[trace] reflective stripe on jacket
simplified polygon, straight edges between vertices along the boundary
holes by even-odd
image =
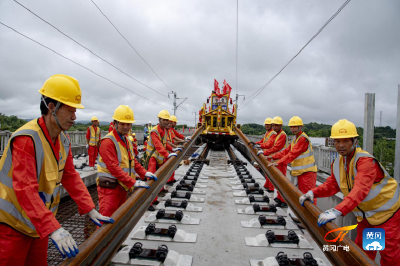
[[[271,156],[275,154],[280,152],[286,148],[287,148],[288,144],[287,137],[286,133],[282,130],[277,135],[274,142],[274,147],[281,136],[282,134],[285,138],[285,143],[282,148],[278,151],[272,154],[270,154]],[[271,162],[275,162],[278,160],[271,160]]]
[[[353,210],[358,222],[362,221],[365,217],[371,225],[379,225],[387,221],[400,207],[400,201],[399,186],[396,180],[389,175],[382,165],[378,164],[384,173],[385,177],[380,182],[374,183],[365,199]],[[343,160],[344,160],[343,155],[335,159],[333,166],[333,172],[337,182],[344,196],[347,196],[354,185],[354,179],[357,174],[357,162],[359,158],[364,157],[374,158],[377,163],[375,158],[367,152],[357,147],[350,162],[349,167],[349,174],[347,175]]]
[[[130,156],[129,156],[128,151],[124,146],[119,143],[114,135],[114,130],[105,136],[102,140],[107,139],[111,139],[114,144],[117,154],[119,165],[123,170],[126,173],[131,177],[136,180],[135,170],[134,169],[135,163],[134,158],[135,156],[133,150],[133,144],[129,138],[125,138],[129,150]],[[97,172],[98,170],[97,177],[103,176],[111,178],[116,179],[121,186],[127,191],[130,189],[124,184],[111,174],[106,165],[100,154],[98,165]]]
[[[157,124],[151,131],[149,136],[150,136],[147,142],[146,152],[147,160],[151,159],[150,158],[150,157],[154,157],[156,160],[158,164],[162,164],[164,161],[165,157],[160,154],[155,148],[152,137],[152,132],[155,132],[159,138],[163,146],[166,148],[167,142],[167,138],[168,130],[165,130],[165,134],[163,138],[162,138],[160,133],[159,131],[159,127]]]
[[[60,184],[70,147],[70,142],[67,135],[62,131],[58,140],[60,144],[59,160],[54,156],[53,151],[41,128],[38,123],[38,119],[34,119],[17,130],[10,138],[3,156],[0,161],[0,223],[5,223],[22,233],[31,237],[39,237],[38,233],[25,212],[19,204],[13,188],[13,178],[12,174],[13,170],[11,145],[14,138],[18,136],[28,136],[32,138],[35,149],[35,153],[37,178],[39,186],[38,193],[44,204],[55,216],[56,214],[60,200]]]
[[[291,149],[293,149],[294,145],[296,145],[300,138],[306,138],[308,142],[308,149],[304,152],[299,155],[296,159],[292,161],[291,166],[292,169],[291,174],[293,176],[299,176],[302,174],[306,172],[317,172],[317,168],[314,156],[312,145],[310,140],[307,135],[303,132],[302,133],[299,137],[293,139],[291,143]]]
[[[89,144],[91,146],[97,146],[98,143],[100,139],[100,128],[98,127],[96,127],[96,131],[93,126],[91,126],[89,127],[90,131],[90,135]]]
[[[272,129],[268,132],[266,132],[262,141],[262,143],[266,143],[268,140],[272,135],[276,135],[277,133],[273,130]]]

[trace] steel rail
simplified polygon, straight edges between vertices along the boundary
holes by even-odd
[[[299,202],[299,198],[303,193],[292,183],[275,167],[269,167],[268,162],[264,156],[257,156],[257,150],[253,149],[250,142],[240,129],[235,128],[235,131],[246,147],[276,188],[280,191],[282,196],[295,214],[301,221],[320,248],[323,249],[323,245],[330,245],[333,243],[325,241],[324,237],[331,231],[338,228],[332,221],[323,226],[319,227],[317,225],[318,216],[321,212],[320,209],[309,201],[306,201],[303,208]],[[337,241],[335,244],[343,246],[349,246],[349,252],[328,252],[324,253],[333,265],[350,265],[354,266],[359,265],[378,265],[370,259],[364,251],[360,248],[346,235],[342,241]],[[340,231],[330,233],[329,239],[334,239],[339,236]]]
[[[79,247],[79,253],[75,258],[67,259],[60,265],[106,265],[112,258],[115,253],[124,241],[163,187],[188,150],[193,144],[202,131],[202,126],[193,133],[191,141],[185,144],[182,152],[177,151],[178,157],[169,159],[154,173],[158,176],[158,181],[149,180],[150,189],[146,189],[142,188],[136,189],[132,195],[111,217],[115,220],[114,224],[106,224],[98,229],[85,241]]]

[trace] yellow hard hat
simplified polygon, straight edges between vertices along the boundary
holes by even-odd
[[[132,136],[135,137],[136,137],[136,133],[132,133]]]
[[[169,120],[177,123],[178,121],[176,116],[171,115]]]
[[[134,114],[132,109],[127,105],[120,105],[115,109],[114,114],[112,118],[117,121],[119,122],[126,123],[135,123]]]
[[[272,122],[272,118],[269,117],[265,119],[264,124],[271,124]]]
[[[170,119],[170,115],[168,111],[167,110],[163,110],[159,112],[158,117],[159,118],[165,119],[169,120]]]
[[[128,136],[128,137],[131,141],[132,143],[134,140],[132,136]]]
[[[56,74],[47,79],[39,91],[42,95],[58,101],[66,105],[70,106],[74,108],[82,109],[85,107],[81,103],[81,98],[82,96],[80,88],[79,83],[75,78],[65,75],[61,74]]]
[[[272,124],[274,124],[283,125],[283,121],[281,117],[279,116],[277,116],[272,119]]]
[[[289,121],[288,126],[302,126],[304,125],[302,119],[298,116],[293,116]]]
[[[97,117],[95,116],[94,115],[91,119],[91,121],[99,121]]]
[[[349,138],[353,138],[358,136],[356,126],[351,122],[346,119],[342,119],[337,122],[332,126],[330,138],[335,139]]]

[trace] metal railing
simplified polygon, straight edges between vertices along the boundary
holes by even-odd
[[[338,153],[335,148],[323,146],[321,145],[313,145],[314,157],[316,161],[318,170],[326,173],[329,174],[331,173],[331,165],[334,160],[339,156]]]
[[[1,157],[8,143],[9,139],[12,134],[12,132],[8,131],[0,131],[0,157]]]
[[[281,194],[286,202],[308,231],[319,247],[322,249],[327,243],[324,238],[331,230],[338,229],[335,223],[331,222],[319,227],[317,224],[318,217],[321,212],[320,209],[309,201],[304,202],[304,207],[302,207],[299,202],[299,198],[303,193],[291,182],[275,167],[268,167],[269,164],[264,156],[257,156],[257,151],[252,148],[249,140],[239,129],[235,129],[235,131],[241,140],[269,179]],[[341,238],[335,243],[338,245],[345,246],[349,246],[349,252],[330,252],[324,253],[333,265],[376,265],[361,248],[356,245],[347,235],[343,238]],[[340,231],[330,233],[334,239],[339,236]]]

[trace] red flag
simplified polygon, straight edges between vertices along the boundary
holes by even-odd
[[[189,134],[191,132],[191,128],[189,126]]]
[[[217,82],[215,78],[214,80],[214,89],[215,93],[220,94],[220,90],[218,86],[219,85],[218,80]]]
[[[182,126],[182,131],[184,134],[184,126]]]

